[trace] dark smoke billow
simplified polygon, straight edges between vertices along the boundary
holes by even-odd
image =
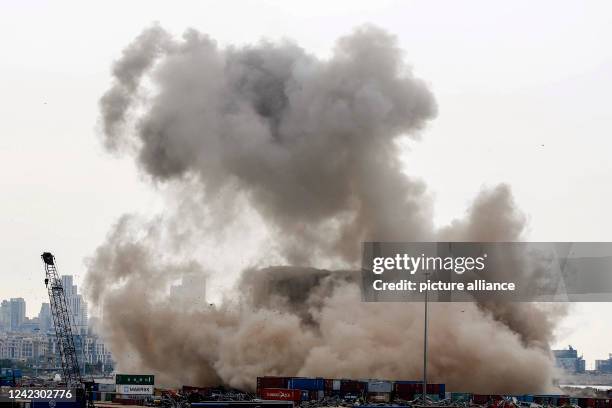
[[[133,154],[143,172],[156,182],[177,186],[168,211],[149,221],[130,214],[121,218],[88,263],[87,285],[92,301],[103,317],[101,324],[122,370],[155,372],[167,384],[227,385],[253,390],[257,375],[284,375],[408,379],[421,378],[422,305],[361,303],[356,265],[361,241],[418,241],[442,239],[460,241],[510,241],[522,239],[526,220],[515,208],[509,188],[503,185],[481,192],[463,218],[440,230],[433,229],[431,205],[423,183],[404,174],[398,156],[397,140],[415,136],[436,114],[436,103],[426,84],[413,76],[394,37],[375,27],[365,26],[338,40],[330,59],[317,59],[292,42],[261,42],[253,46],[220,48],[212,38],[190,29],[178,40],[156,25],[142,32],[113,66],[113,84],[100,101],[104,144],[109,150]],[[432,306],[430,379],[448,383],[451,389],[479,392],[517,392],[544,391],[551,386],[552,365],[548,350],[557,313],[538,305],[438,304]],[[218,304],[184,309],[163,296],[170,283],[186,274],[204,273],[202,265],[186,250],[203,235],[229,234],[221,222],[200,228],[202,218],[229,220],[239,210],[252,210],[261,220],[284,267],[262,261],[243,271],[234,291],[228,292]],[[314,268],[322,259],[343,267],[339,271]]]

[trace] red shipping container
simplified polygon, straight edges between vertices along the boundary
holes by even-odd
[[[411,400],[415,398],[415,396],[422,394],[422,383],[395,383],[395,393],[399,398],[407,400]],[[440,394],[441,390],[441,384],[427,384],[426,390],[428,395],[436,395]]]
[[[421,395],[422,384],[412,383],[395,383],[394,386],[395,396],[396,398],[408,401],[414,400],[417,393]]]
[[[350,393],[359,395],[363,395],[366,386],[365,382],[350,380],[342,380],[340,386],[340,391],[343,393]]]
[[[595,407],[595,403],[594,399],[590,398],[579,398],[578,401],[578,405],[582,408],[593,408]]]
[[[400,393],[416,393],[416,392],[421,390],[422,388],[422,384],[404,383],[395,383],[395,392]]]
[[[298,390],[282,388],[265,388],[260,390],[260,398],[266,400],[276,400],[293,401],[297,402],[301,401],[302,391]]]
[[[256,390],[257,396],[260,396],[260,391],[263,389],[270,388],[268,389],[275,388],[284,389],[288,388],[289,377],[263,376],[265,377],[257,377],[257,385]]]

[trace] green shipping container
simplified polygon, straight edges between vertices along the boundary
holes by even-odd
[[[121,374],[117,374],[115,379],[116,379],[115,383],[119,385],[154,385],[154,375],[135,375]]]

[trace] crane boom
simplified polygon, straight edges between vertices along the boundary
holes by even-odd
[[[63,287],[56,268],[54,256],[49,252],[45,252],[40,256],[43,260],[46,274],[45,281],[49,296],[51,313],[53,317],[58,346],[60,354],[64,380],[69,386],[81,387],[83,382],[81,377],[72,330],[71,317]]]

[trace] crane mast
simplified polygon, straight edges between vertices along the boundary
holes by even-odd
[[[52,313],[63,372],[64,380],[68,386],[81,387],[83,383],[79,367],[72,330],[71,317],[63,287],[56,268],[54,256],[49,252],[44,252],[41,256],[44,263],[46,276],[45,281],[49,296],[51,313]]]

